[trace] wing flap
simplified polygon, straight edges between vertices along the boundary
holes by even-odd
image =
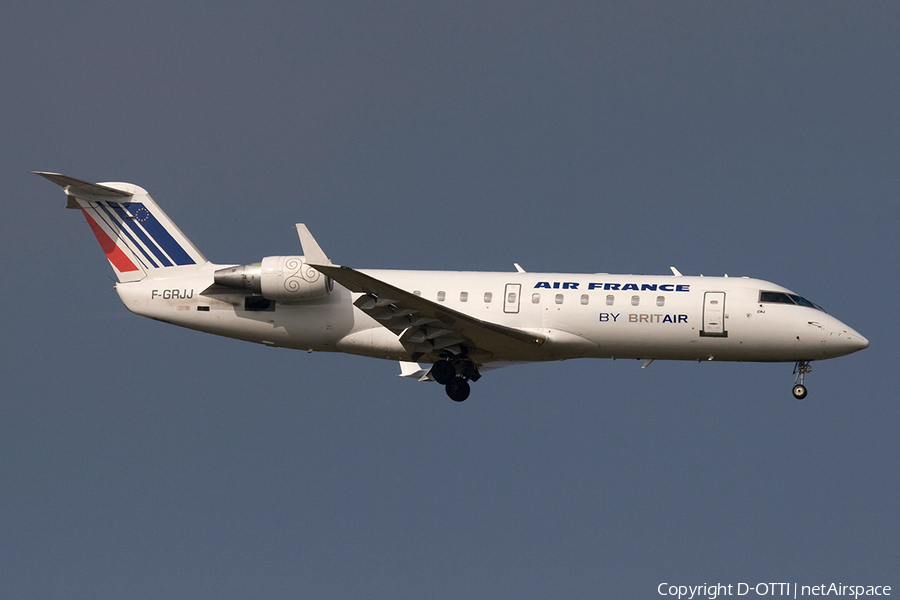
[[[313,267],[351,291],[363,294],[353,304],[397,335],[416,361],[431,354],[441,351],[457,354],[475,351],[493,355],[513,346],[520,350],[538,347],[547,340],[543,335],[481,320],[438,304],[359,271],[343,266],[313,264]],[[430,356],[433,361],[438,356]]]
[[[415,378],[419,381],[432,381],[428,375],[429,369],[422,368],[422,366],[415,362],[400,361],[400,366],[401,370],[400,377]]]

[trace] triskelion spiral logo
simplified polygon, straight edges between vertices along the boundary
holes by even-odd
[[[284,287],[286,291],[294,293],[300,291],[301,287],[303,281],[310,283],[316,282],[321,275],[317,270],[295,257],[290,257],[285,260],[284,265],[285,272],[291,272],[284,279]]]

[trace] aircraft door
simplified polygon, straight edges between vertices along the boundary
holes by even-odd
[[[504,312],[514,314],[519,312],[519,308],[521,292],[521,284],[506,284],[504,296]]]
[[[704,297],[703,322],[700,336],[723,337],[727,337],[724,318],[725,314],[724,308],[725,304],[725,292],[705,292]]]

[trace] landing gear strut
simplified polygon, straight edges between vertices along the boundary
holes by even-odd
[[[811,372],[812,368],[809,364],[809,361],[799,361],[795,364],[794,373],[796,375],[795,382],[792,392],[796,399],[801,400],[807,396],[807,389],[804,384],[804,379],[805,375]]]
[[[443,359],[434,363],[428,374],[438,383],[445,386],[446,393],[454,402],[461,402],[467,399],[471,391],[468,381],[476,381],[481,377],[474,363],[469,360],[461,359]]]

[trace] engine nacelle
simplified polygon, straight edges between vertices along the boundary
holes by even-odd
[[[331,279],[325,276],[308,264],[303,256],[273,256],[264,258],[260,264],[236,266],[218,270],[214,274],[214,280],[217,285],[258,293],[267,299],[286,302],[308,300],[323,297],[332,291],[333,283]]]

